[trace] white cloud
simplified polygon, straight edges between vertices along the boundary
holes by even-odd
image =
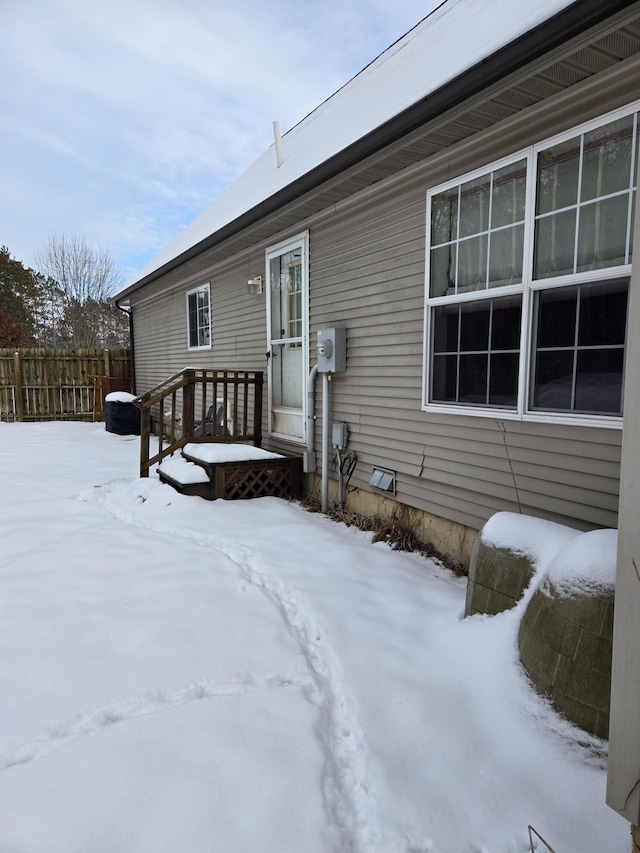
[[[49,232],[80,233],[110,248],[118,263],[130,272],[140,267],[272,143],[272,121],[277,118],[285,132],[438,4],[422,0],[354,0],[349,5],[337,0],[223,0],[4,0],[0,5],[0,74],[6,83],[0,91],[0,156],[8,175],[3,187],[4,204],[0,210],[0,243],[28,265]]]

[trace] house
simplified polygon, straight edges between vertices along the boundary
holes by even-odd
[[[335,489],[336,469],[325,447],[330,424],[346,424],[347,448],[358,457],[349,485],[348,507],[367,512],[400,510],[422,538],[453,559],[467,563],[476,533],[494,512],[509,509],[585,529],[618,526],[625,361],[640,306],[630,295],[640,104],[640,2],[543,0],[534,4],[509,0],[448,0],[280,139],[205,211],[152,261],[116,298],[132,311],[137,391],[144,392],[185,366],[266,371],[265,448],[304,457],[309,488],[318,488],[320,463]],[[323,380],[330,420],[320,429],[321,397],[308,379],[317,359],[317,332],[330,329],[346,330],[346,369]],[[626,803],[610,802],[638,824],[638,785]]]
[[[117,296],[133,313],[137,391],[145,391],[185,366],[266,370],[265,447],[289,454],[305,453],[308,425],[307,377],[314,362],[317,329],[346,328],[348,368],[331,381],[331,420],[348,424],[349,448],[358,455],[349,498],[369,506],[383,494],[412,509],[424,536],[452,557],[466,561],[476,532],[495,510],[522,511],[579,527],[616,526],[622,418],[622,382],[635,178],[640,6],[636,3],[553,0],[532,4],[478,0],[449,0],[278,141],[282,163],[270,149]],[[391,472],[391,493],[369,486],[375,468]],[[247,283],[263,277],[263,293],[248,293]]]

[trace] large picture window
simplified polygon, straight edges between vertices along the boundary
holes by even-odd
[[[615,423],[622,416],[628,285],[631,267],[633,218],[638,150],[638,113],[628,109],[522,152],[488,168],[435,188],[427,193],[428,225],[424,391],[424,408],[535,419],[568,417],[594,423]]]
[[[187,304],[187,318],[188,350],[211,348],[211,338],[210,329],[211,325],[210,310],[210,285],[207,284],[188,292],[186,296]]]

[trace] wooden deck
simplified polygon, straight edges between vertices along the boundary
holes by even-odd
[[[170,485],[182,494],[199,496],[207,500],[223,499],[228,500],[248,499],[269,496],[290,499],[299,497],[301,491],[302,473],[301,459],[296,457],[277,457],[271,454],[268,458],[238,459],[217,461],[206,461],[199,458],[197,452],[184,449],[179,453],[184,465],[176,464],[175,457],[171,459],[171,464],[159,464],[158,473],[161,481]],[[186,476],[180,475],[183,469]],[[190,450],[195,446],[189,445]]]

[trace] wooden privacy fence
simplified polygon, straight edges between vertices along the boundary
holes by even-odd
[[[79,420],[90,421],[101,417],[104,393],[113,390],[131,390],[129,349],[108,350],[90,349],[75,349],[8,348],[0,350],[0,421]]]

